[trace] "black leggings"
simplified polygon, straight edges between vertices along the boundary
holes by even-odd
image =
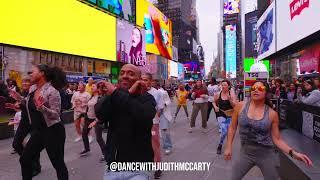
[[[93,119],[85,118],[84,126],[82,132],[82,137],[84,145],[85,150],[91,151],[90,150],[90,148],[88,135],[91,129],[92,128],[87,127],[93,122],[94,122],[95,119]]]
[[[64,127],[62,123],[58,123],[52,126],[40,131],[38,130],[34,130],[31,132],[31,136],[28,142],[21,155],[20,160],[21,167],[23,180],[32,180],[32,162],[41,151],[45,148],[52,164],[55,169],[57,174],[58,180],[68,180],[68,171],[64,161],[64,150],[65,140],[66,136]]]
[[[87,118],[85,120],[84,126],[82,132],[82,137],[84,145],[85,150],[91,151],[90,150],[90,146],[89,142],[88,135],[91,129],[89,126],[94,120],[95,119],[91,119]],[[97,123],[95,127],[95,129],[96,139],[100,147],[102,153],[104,156],[105,147],[105,143],[102,136],[103,130],[103,126]]]
[[[22,119],[22,120],[19,125],[13,140],[13,144],[12,145],[16,152],[21,156],[24,148],[23,146],[23,142],[26,137],[30,131],[31,130],[31,126],[30,126],[29,122],[26,122],[26,119]],[[39,171],[41,170],[40,159],[40,151],[35,157],[32,164],[33,171]]]

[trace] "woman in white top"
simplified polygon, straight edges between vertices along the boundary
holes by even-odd
[[[84,126],[82,132],[82,137],[84,145],[84,150],[79,154],[82,156],[88,155],[86,154],[90,151],[89,139],[88,135],[90,131],[96,124],[97,120],[95,112],[95,106],[98,101],[99,96],[99,92],[96,84],[94,82],[92,85],[92,96],[89,100],[87,104],[88,106],[87,111],[85,117],[85,121]]]

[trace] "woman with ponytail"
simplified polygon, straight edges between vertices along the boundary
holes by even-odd
[[[23,180],[32,180],[32,161],[36,155],[40,153],[45,148],[49,158],[57,173],[58,180],[68,180],[68,171],[64,161],[64,150],[66,134],[65,135],[65,130],[60,118],[61,108],[61,100],[59,90],[65,86],[66,82],[66,75],[61,69],[54,67],[52,68],[46,65],[37,65],[32,67],[31,82],[33,85],[30,89],[29,93],[24,103],[25,103],[27,111],[27,115],[21,118],[27,118],[31,125],[31,136],[22,153],[20,160]]]
[[[278,180],[279,178],[277,168],[279,165],[277,162],[279,158],[275,147],[291,156],[293,158],[304,162],[306,165],[311,166],[313,162],[307,156],[294,150],[282,140],[279,130],[279,120],[278,113],[273,110],[269,99],[268,98],[269,88],[267,84],[263,82],[257,81],[251,88],[251,98],[246,102],[241,102],[234,107],[234,112],[232,117],[232,121],[228,131],[228,137],[227,146],[224,155],[226,160],[230,160],[232,157],[232,145],[238,124],[239,124],[239,131],[241,143],[240,156],[232,168],[232,180],[239,180],[243,178],[252,167],[256,165],[261,169],[264,179],[273,180]]]

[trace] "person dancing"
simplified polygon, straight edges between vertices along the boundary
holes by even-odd
[[[22,153],[20,160],[23,180],[32,180],[32,167],[33,161],[40,152],[45,148],[50,160],[57,173],[58,180],[68,180],[68,171],[64,161],[64,150],[66,134],[64,126],[62,123],[60,118],[61,100],[58,89],[63,88],[66,82],[66,75],[58,68],[52,68],[46,65],[37,65],[32,67],[31,81],[33,85],[30,89],[30,92],[25,101],[27,112],[27,117],[22,116],[22,118],[27,118],[31,125],[31,136]]]
[[[251,88],[251,99],[246,102],[241,102],[236,105],[228,133],[227,145],[224,154],[225,160],[231,160],[232,156],[232,146],[237,127],[239,125],[239,131],[241,143],[240,157],[236,162],[232,168],[232,180],[238,180],[242,179],[252,167],[256,165],[261,169],[264,179],[271,180],[278,180],[279,178],[277,167],[278,166],[277,161],[278,156],[275,150],[275,146],[283,152],[300,161],[302,161],[309,166],[313,164],[307,155],[295,151],[292,147],[288,146],[281,137],[279,130],[279,120],[278,113],[273,110],[271,102],[268,98],[269,88],[267,84],[263,82],[257,81]]]

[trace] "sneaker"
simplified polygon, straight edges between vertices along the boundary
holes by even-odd
[[[161,175],[162,175],[162,171],[159,170],[155,172],[154,175],[154,179],[160,179]]]
[[[206,128],[202,128],[202,132],[205,133],[209,132],[208,131],[208,129]]]
[[[74,142],[78,142],[82,140],[82,138],[83,137],[79,136],[74,140]]]
[[[222,154],[222,145],[220,143],[217,149],[217,154],[220,155]]]
[[[90,151],[91,150],[85,150],[81,152],[80,155],[81,156],[87,156]]]
[[[94,140],[94,137],[92,136],[88,136],[89,141],[90,145]]]
[[[167,149],[166,151],[165,149],[165,154],[168,155],[171,153],[171,150]]]
[[[193,128],[191,127],[188,132],[191,133],[193,132]]]

